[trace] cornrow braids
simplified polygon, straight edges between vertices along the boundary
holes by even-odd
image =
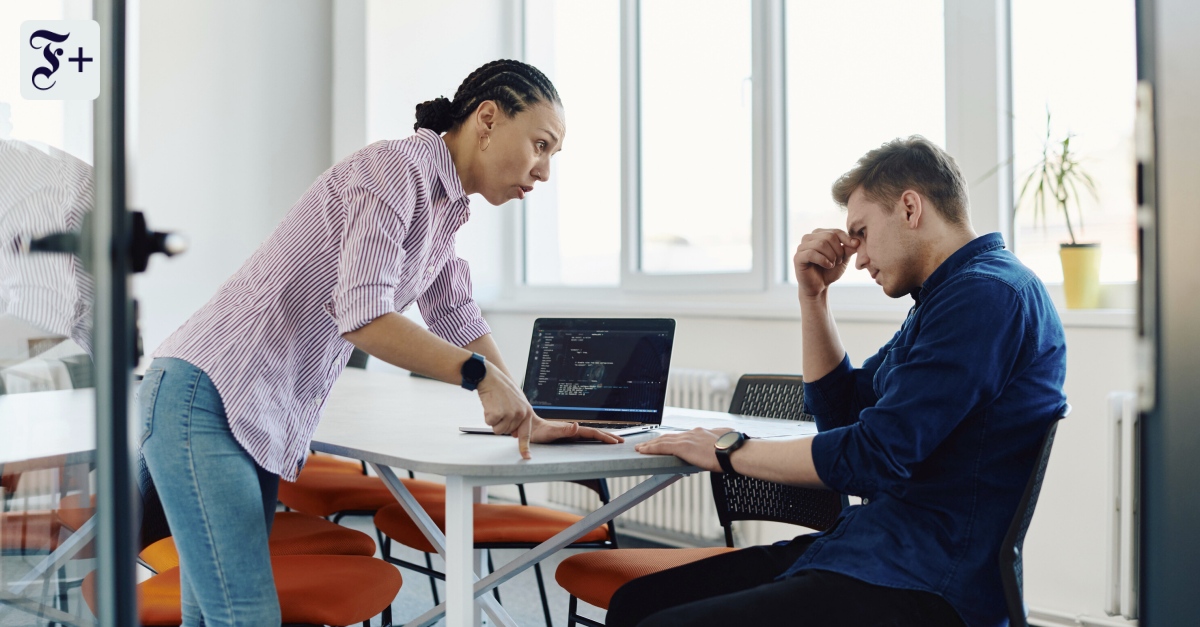
[[[483,101],[492,100],[510,117],[541,101],[562,105],[555,87],[545,75],[533,66],[514,60],[497,60],[486,64],[472,72],[460,85],[452,101],[443,96],[417,105],[415,130],[426,128],[438,133],[446,132],[466,120]]]

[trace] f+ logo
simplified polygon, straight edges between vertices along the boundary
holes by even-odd
[[[95,56],[99,49],[99,25],[92,20],[60,20],[56,21],[28,21],[22,25],[22,96],[27,99],[80,100],[95,99],[99,94],[99,74]]]

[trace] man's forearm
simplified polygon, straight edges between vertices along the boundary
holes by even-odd
[[[825,292],[811,300],[801,299],[802,327],[802,359],[804,380],[810,382],[818,380],[830,372],[841,363],[845,355],[845,350],[841,342],[832,313],[828,306]]]
[[[812,455],[812,437],[783,440],[759,439],[751,439],[730,456],[734,468],[739,474],[773,482],[812,488],[826,488],[815,470]]]
[[[398,313],[387,313],[362,327],[342,336],[348,341],[369,354],[396,366],[449,383],[458,384],[462,381],[461,366],[471,355],[471,350],[455,346]]]

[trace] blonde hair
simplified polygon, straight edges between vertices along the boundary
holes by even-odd
[[[966,182],[954,159],[940,147],[920,135],[914,135],[907,138],[897,138],[861,156],[855,167],[838,178],[832,186],[833,200],[845,208],[853,191],[861,187],[867,199],[891,209],[893,203],[907,190],[914,190],[929,200],[946,221],[953,225],[964,226],[970,223],[968,194]]]

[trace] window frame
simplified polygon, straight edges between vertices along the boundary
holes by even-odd
[[[505,281],[494,300],[483,304],[490,311],[580,312],[639,314],[686,314],[758,318],[799,318],[795,284],[787,280],[791,254],[787,241],[786,26],[784,15],[786,0],[752,0],[753,125],[752,130],[752,267],[749,272],[720,274],[651,274],[640,271],[640,234],[639,59],[639,0],[621,0],[621,150],[622,160],[620,275],[618,286],[530,286],[523,281],[527,258],[524,202],[508,215],[510,237],[504,240]],[[977,233],[1000,232],[1008,243],[1012,241],[1011,208],[1013,192],[1011,97],[1011,0],[944,0],[946,148],[956,159],[971,187],[971,216]],[[834,285],[830,291],[831,303],[857,320],[876,321],[902,320],[910,301],[886,297],[875,285]],[[1108,283],[1106,302],[1124,311],[1131,304],[1132,284]],[[522,0],[512,34],[523,59],[525,53],[524,4]],[[1128,316],[1122,313],[1115,318],[1080,314],[1080,320],[1121,320],[1099,326],[1121,325]],[[1050,292],[1062,309],[1061,285],[1049,284]]]

